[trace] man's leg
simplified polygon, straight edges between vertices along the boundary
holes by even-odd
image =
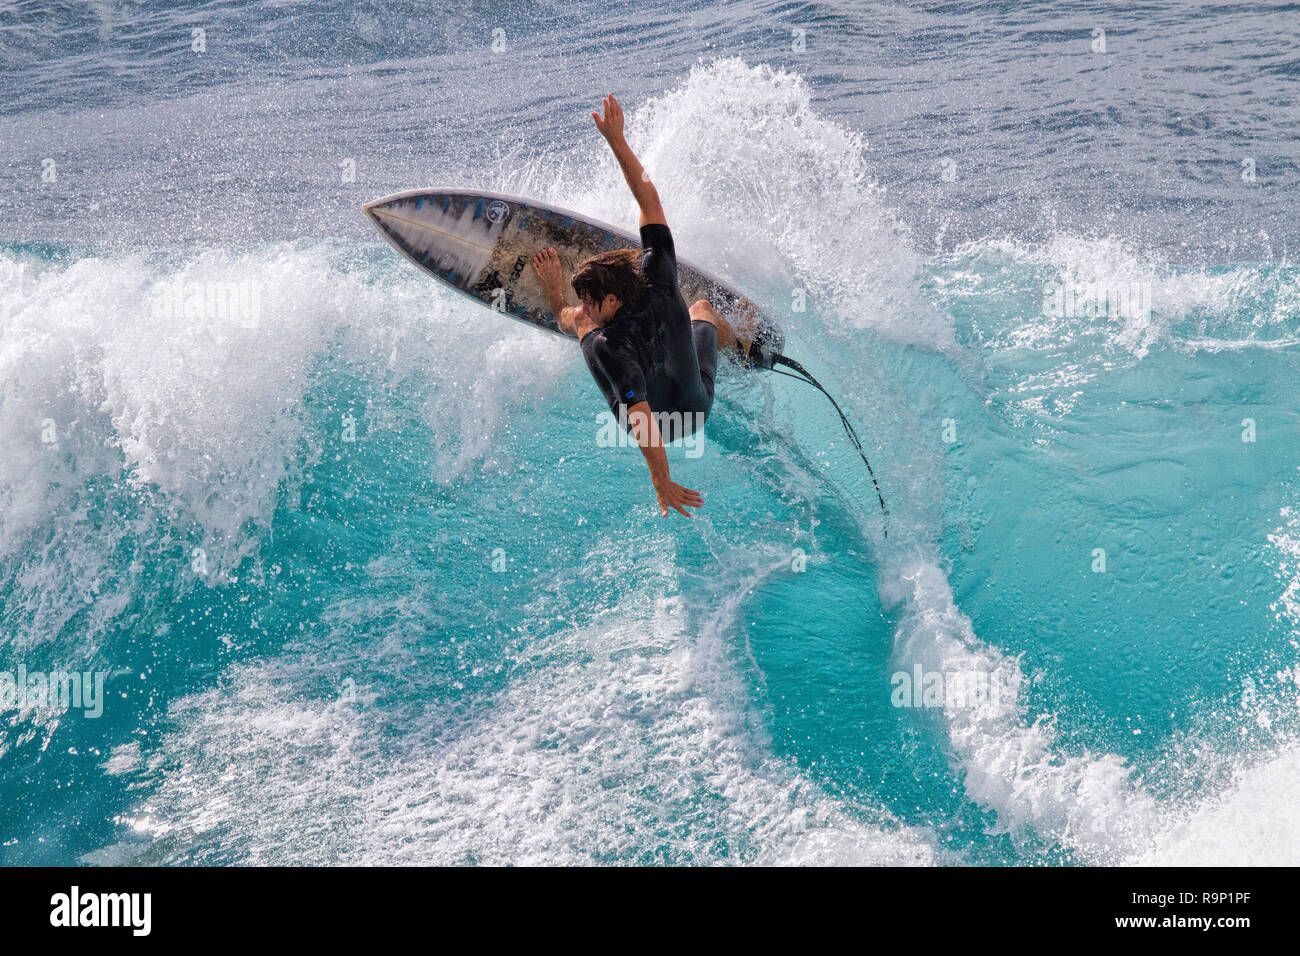
[[[718,347],[722,349],[734,347],[737,341],[736,336],[730,325],[725,318],[720,315],[708,300],[700,299],[691,304],[689,312],[692,321],[701,321],[706,322],[715,327],[717,334]]]
[[[700,299],[691,304],[689,311],[692,321],[705,321],[717,328],[718,344],[719,349],[737,348],[743,353],[747,352],[750,342],[749,337],[737,333],[730,324],[713,306],[708,300]]]
[[[700,381],[703,387],[706,400],[704,404],[706,408],[711,406],[714,397],[718,350],[718,328],[711,323],[700,320],[693,320],[691,324],[691,336],[700,374]]]

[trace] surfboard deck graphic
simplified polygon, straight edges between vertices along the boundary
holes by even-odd
[[[601,252],[624,248],[641,248],[638,236],[566,209],[498,193],[435,188],[404,191],[366,203],[362,209],[384,238],[422,270],[501,313],[561,335],[530,262],[538,250],[553,245],[567,275],[586,259]],[[770,353],[779,353],[784,344],[784,333],[749,301],[717,278],[678,257],[678,285],[686,302],[706,298],[739,331],[753,328],[755,341]],[[571,288],[566,288],[566,301],[571,305],[579,304]]]

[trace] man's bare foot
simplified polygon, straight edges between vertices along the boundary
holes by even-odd
[[[757,310],[753,303],[746,299],[741,299],[737,304],[733,312],[732,329],[741,354],[748,359],[750,352],[757,321]]]
[[[543,293],[552,312],[558,317],[566,306],[564,293],[561,261],[554,247],[544,247],[534,257],[531,263],[538,277]]]

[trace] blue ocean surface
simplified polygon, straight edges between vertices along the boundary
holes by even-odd
[[[0,864],[1267,864],[1300,862],[1300,300],[1300,6],[1294,3],[531,2],[431,4],[414,0],[4,3],[0,10]],[[496,315],[417,272],[361,216],[360,203],[405,188],[439,185],[504,190],[632,228],[636,207],[588,115],[609,92],[628,109],[628,136],[659,189],[681,256],[730,279],[787,330],[787,351],[823,383],[859,431],[889,507],[887,518],[830,404],[806,384],[724,363],[701,455],[670,449],[673,478],[706,497],[693,519],[660,516],[638,451],[600,446],[602,400],[574,344]],[[100,675],[102,711],[4,695],[20,671]]]

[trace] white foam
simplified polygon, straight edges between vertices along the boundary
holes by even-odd
[[[478,357],[466,356],[464,348],[441,356],[432,363],[433,374],[445,374],[448,380],[465,379],[431,393],[421,416],[434,439],[437,457],[433,472],[439,482],[449,484],[461,480],[472,467],[501,472],[507,465],[510,443],[497,440],[499,434],[521,418],[528,405],[536,407],[557,396],[559,383],[572,376],[581,363],[574,345],[501,320],[501,337],[472,346]],[[474,372],[466,378],[467,368]]]
[[[112,776],[117,776],[133,772],[139,767],[142,757],[142,750],[139,741],[134,741],[113,747],[108,759],[101,766],[105,773]]]
[[[1300,866],[1300,816],[1295,811],[1295,795],[1300,788],[1300,747],[1293,745],[1257,765],[1239,769],[1226,791],[1208,798],[1184,820],[1155,835],[1152,847],[1129,861],[1135,865],[1186,866]]]
[[[901,342],[945,350],[952,347],[951,325],[916,293],[915,281],[920,260],[908,245],[906,229],[888,207],[885,192],[872,177],[862,137],[821,114],[808,83],[797,74],[728,57],[694,66],[685,82],[659,96],[630,106],[626,134],[660,193],[681,256],[734,281],[787,329],[796,329],[817,311],[839,320],[832,333],[851,340],[853,330],[870,329]],[[510,189],[534,194],[627,228],[634,228],[637,213],[615,162],[592,130],[592,144],[561,160],[502,170]],[[806,311],[793,311],[796,288],[806,291]]]
[[[112,563],[126,536],[167,544],[168,530],[197,528],[209,580],[221,580],[256,552],[279,497],[342,431],[312,429],[301,404],[319,369],[349,365],[372,374],[378,387],[419,376],[466,382],[437,391],[425,420],[438,437],[449,419],[465,441],[430,465],[446,481],[492,457],[492,436],[511,422],[521,404],[536,400],[571,371],[572,356],[511,323],[484,320],[474,305],[439,291],[406,264],[380,258],[358,269],[328,243],[268,246],[243,251],[215,249],[83,257],[63,264],[0,255],[0,287],[5,321],[0,332],[0,375],[5,383],[0,412],[0,440],[10,452],[0,462],[0,559],[18,560],[33,553],[34,541],[53,539],[41,561],[28,561],[16,599],[26,600],[29,625],[19,643],[46,640],[84,609],[105,624],[128,602],[131,583]],[[233,309],[176,314],[157,307],[160,290],[232,283],[257,284],[261,306],[254,322]],[[123,496],[120,478],[128,478],[152,503],[134,523],[100,520],[90,536],[85,531],[95,496],[86,489],[103,477]],[[362,428],[403,424],[366,421]]]
[[[591,622],[563,630],[532,652],[554,658],[447,730],[445,714],[419,701],[383,712],[399,733],[383,736],[367,699],[321,699],[307,690],[348,643],[341,607],[333,643],[231,670],[226,687],[189,698],[176,708],[181,727],[149,762],[174,763],[144,812],[161,848],[181,859],[211,833],[250,862],[550,862],[671,857],[699,862],[932,862],[940,858],[928,834],[832,800],[769,751],[725,653],[731,620],[695,621],[680,601],[643,590]],[[252,552],[305,432],[299,407],[313,363],[339,341],[398,380],[422,368],[441,384],[424,411],[442,481],[506,466],[497,435],[533,396],[552,397],[575,353],[465,305],[450,305],[429,325],[439,295],[405,263],[385,278],[382,294],[299,247],[252,253],[210,252],[163,265],[138,257],[84,260],[17,283],[17,311],[5,328],[0,436],[32,451],[6,467],[0,542],[8,555],[41,523],[57,488],[122,465],[199,523],[224,569]],[[796,280],[812,293],[809,314],[780,313],[794,332],[826,333],[855,363],[871,346],[853,340],[865,328],[900,342],[951,352],[951,323],[915,298],[916,258],[870,175],[859,139],[819,116],[800,78],[727,59],[695,70],[680,88],[634,111],[631,133],[663,195],[683,254],[764,292],[775,308],[787,303]],[[1061,754],[1049,719],[1027,721],[1019,664],[978,639],[932,555],[942,500],[932,484],[935,458],[909,441],[892,480],[918,502],[882,554],[880,592],[903,611],[896,644],[900,660],[947,671],[983,671],[1005,691],[997,709],[943,711],[942,727],[970,799],[997,812],[1001,829],[1034,832],[1096,862],[1141,858],[1152,839],[1162,860],[1201,853],[1228,806],[1278,811],[1269,789],[1293,782],[1294,762],[1284,756],[1241,775],[1233,790],[1178,830],[1116,754]],[[1232,277],[1169,278],[1144,265],[1129,249],[1068,239],[1015,255],[1078,277],[1146,276],[1178,315],[1235,301]],[[226,278],[233,271],[265,282],[264,321],[253,330],[215,321],[170,326],[148,316],[147,289],[161,277]],[[503,184],[626,225],[633,221],[622,180],[599,150]],[[46,412],[81,429],[80,455],[37,456],[30,429]],[[50,582],[89,591],[113,545],[110,539],[79,552],[84,571],[50,565]],[[1154,324],[1120,325],[1114,340],[1138,357],[1170,333],[1163,317]],[[587,574],[621,568],[614,548],[594,548]],[[906,407],[861,408],[877,419],[906,421]],[[51,606],[74,607],[65,589]]]
[[[1209,351],[1289,347],[1300,343],[1300,330],[1294,317],[1300,304],[1300,275],[1271,266],[1249,265],[1179,268],[1157,265],[1132,242],[1121,237],[1056,234],[1046,242],[1030,245],[1010,238],[978,240],[961,245],[945,260],[958,263],[973,259],[992,265],[1005,261],[1018,266],[1047,267],[1040,280],[1078,288],[1113,288],[1120,285],[1149,294],[1150,314],[1113,314],[1111,309],[1080,310],[1071,316],[1048,316],[1036,306],[1021,316],[1009,315],[1003,333],[1014,335],[1017,345],[1057,347],[1100,331],[1105,333],[1104,344],[1141,360],[1156,346]],[[946,286],[970,276],[965,265],[955,274],[942,274]]]
[[[887,601],[902,602],[904,614],[896,636],[896,654],[907,667],[919,663],[927,671],[949,674],[985,674],[995,691],[982,706],[946,706],[940,711],[953,757],[969,798],[997,812],[1000,830],[1014,834],[1029,831],[1074,850],[1096,863],[1111,861],[1148,837],[1156,816],[1155,800],[1133,781],[1130,767],[1117,755],[1089,753],[1066,755],[1059,752],[1051,719],[1027,720],[1022,696],[1025,680],[1018,663],[977,639],[969,620],[954,604],[950,586],[939,568],[921,562],[901,569],[882,590]]]
[[[1292,629],[1292,647],[1300,647],[1300,588],[1300,507],[1290,505],[1280,508],[1278,527],[1266,537],[1275,552],[1276,569],[1275,574],[1283,589],[1272,608],[1279,616],[1279,620],[1289,622]]]
[[[224,687],[185,700],[175,711],[182,728],[163,744],[170,771],[151,800],[148,827],[169,858],[182,859],[212,836],[244,862],[449,863],[720,862],[909,864],[934,862],[936,852],[929,834],[900,826],[881,811],[849,811],[772,754],[753,721],[726,636],[734,620],[707,622],[698,636],[683,600],[663,594],[673,589],[670,556],[652,551],[635,563],[612,542],[597,542],[575,577],[597,587],[638,574],[647,582],[587,624],[529,640],[527,652],[536,665],[491,699],[473,701],[461,717],[417,697],[375,713],[370,694],[394,689],[362,686],[354,700],[311,699],[302,689],[320,676],[325,660],[284,659],[235,669]]]
[[[821,353],[831,367],[848,365],[871,382],[870,407],[853,408],[852,396],[835,389],[859,422],[878,422],[889,436],[923,434],[903,395],[879,369],[878,345],[861,331],[957,356],[950,317],[932,309],[916,291],[921,261],[872,175],[861,138],[821,115],[801,77],[729,58],[697,66],[681,86],[633,110],[628,135],[661,192],[683,256],[693,247],[709,251],[700,263],[733,276],[743,289],[762,288],[766,304],[805,350]],[[932,558],[943,493],[936,480],[939,450],[918,454],[916,444],[895,441],[884,460],[894,506],[888,545],[876,537],[879,515],[865,511],[859,516],[881,553],[880,588],[887,604],[901,603],[905,613],[897,639],[899,659],[941,670],[987,673],[1004,691],[1000,710],[944,712],[943,725],[970,799],[997,811],[1002,829],[1032,831],[1095,859],[1111,858],[1140,837],[1155,807],[1119,757],[1107,754],[1061,755],[1049,720],[1025,723],[1019,666],[980,640],[953,601],[948,583]],[[614,165],[599,150],[581,155],[555,182],[553,200],[621,221],[631,215],[624,185]],[[790,311],[794,286],[808,290],[808,312]]]

